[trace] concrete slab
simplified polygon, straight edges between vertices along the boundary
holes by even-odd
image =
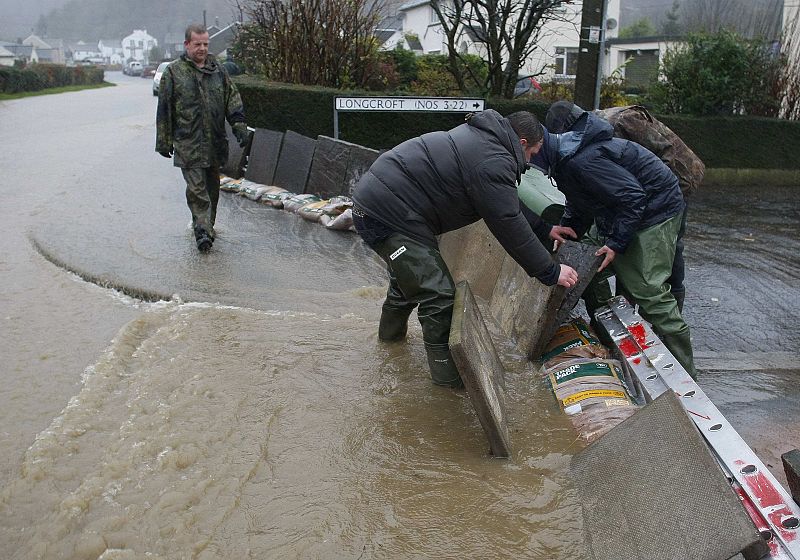
[[[342,186],[341,194],[348,196],[352,195],[353,190],[363,174],[365,173],[380,154],[380,151],[368,148],[355,144],[350,144],[351,148],[347,168]]]
[[[782,462],[787,479],[790,493],[793,499],[796,503],[800,504],[800,450],[795,449],[781,455]]]
[[[545,346],[541,341],[543,331],[553,322],[566,290],[559,286],[546,286],[534,278],[529,277],[524,271],[511,257],[506,255],[501,266],[489,303],[489,310],[504,332],[515,342],[516,346],[530,358],[535,360],[541,353],[538,348]]]
[[[673,392],[668,391],[574,457],[570,466],[570,474],[577,488],[584,513],[585,540],[592,559],[666,560],[689,558],[696,560],[726,560],[740,553],[748,560],[759,558],[768,552],[766,546],[694,424]]]
[[[292,131],[286,131],[283,141],[274,177],[274,184],[297,194],[303,194],[305,190],[316,144],[316,140]]]
[[[557,255],[560,263],[570,265],[577,271],[579,280],[577,284],[567,290],[556,314],[553,323],[542,331],[540,348],[550,340],[560,325],[566,322],[570,313],[577,303],[586,288],[597,273],[597,269],[603,260],[603,256],[595,256],[597,247],[569,240],[560,247]]]
[[[307,192],[317,194],[324,199],[333,196],[343,194],[344,186],[352,144],[324,136],[318,136],[306,188]]]
[[[491,453],[496,457],[508,457],[510,453],[510,442],[505,405],[505,391],[504,370],[467,281],[457,283],[449,343],[451,353],[490,445]]]
[[[443,234],[439,240],[439,249],[455,281],[465,280],[469,282],[472,293],[478,297],[488,301],[491,296],[503,262],[506,256],[506,252],[490,231],[483,220],[479,221],[459,229]]]
[[[227,120],[225,124],[228,143],[228,158],[226,162],[222,167],[221,172],[226,175],[237,179],[243,177],[247,162],[247,158],[250,146],[246,146],[244,149],[240,147],[231,127]]]
[[[256,129],[250,151],[249,160],[245,174],[245,178],[251,181],[264,185],[273,185],[274,177],[280,152],[284,134],[280,132],[267,129]]]

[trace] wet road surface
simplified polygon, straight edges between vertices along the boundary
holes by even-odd
[[[329,231],[291,215],[224,193],[220,201],[219,238],[211,255],[199,255],[193,247],[180,172],[153,151],[155,103],[148,80],[111,74],[118,87],[0,103],[0,166],[6,179],[0,191],[5,230],[0,268],[2,321],[0,391],[0,555],[12,558],[96,558],[106,550],[126,550],[135,557],[348,558],[494,557],[581,558],[580,508],[564,472],[579,444],[548,390],[512,346],[500,342],[501,359],[508,370],[514,453],[506,463],[489,459],[480,427],[463,395],[429,385],[419,326],[412,322],[408,343],[381,345],[374,337],[384,283],[381,263],[352,235]],[[692,204],[687,246],[687,321],[691,325],[702,387],[779,477],[779,454],[799,445],[796,423],[800,410],[799,369],[792,356],[800,338],[795,326],[800,318],[798,189],[702,189]],[[171,301],[146,303],[83,281],[66,271],[137,296]]]

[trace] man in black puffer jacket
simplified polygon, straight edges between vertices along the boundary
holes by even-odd
[[[389,286],[381,317],[378,334],[383,342],[405,338],[408,316],[417,305],[432,378],[435,384],[456,387],[463,385],[449,353],[448,343],[455,287],[451,276],[438,250],[436,236],[483,219],[494,236],[527,273],[548,285],[573,286],[577,281],[577,273],[569,266],[556,264],[537,237],[564,241],[564,235],[575,237],[571,228],[547,225],[520,203],[516,188],[529,159],[541,148],[542,126],[531,113],[519,112],[504,118],[497,111],[487,110],[469,117],[467,123],[450,130],[428,133],[400,144],[379,157],[359,182],[353,194],[355,227],[366,243],[381,256],[388,266]]]
[[[640,306],[641,315],[652,324],[654,331],[693,378],[695,374],[689,328],[683,319],[667,280],[671,275],[677,240],[685,205],[677,178],[657,156],[637,143],[613,137],[613,126],[596,115],[583,111],[565,134],[544,133],[543,149],[537,155],[538,163],[550,169],[550,174],[566,197],[566,208],[560,225],[571,227],[579,237],[583,237],[594,223],[598,235],[589,235],[600,248],[596,254],[605,256],[600,271],[610,266],[616,275],[619,290]],[[592,294],[592,289],[602,288],[602,283],[594,282],[585,293],[590,314],[610,296],[610,292]]]

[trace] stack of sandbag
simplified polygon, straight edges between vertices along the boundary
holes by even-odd
[[[231,192],[238,192],[241,183],[243,179],[236,179],[221,174],[220,179],[220,189],[224,191]]]
[[[544,371],[559,404],[570,420],[581,438],[588,442],[597,439],[636,411],[637,407],[630,399],[623,380],[621,364],[615,360],[608,359],[608,353],[586,323],[579,318],[562,326],[551,341],[542,357]]]
[[[235,179],[222,175],[220,179],[220,186],[221,190],[238,194],[247,198],[276,208],[280,208],[299,215],[307,220],[323,224],[329,229],[356,231],[353,225],[352,212],[353,200],[345,196],[338,196],[325,200],[313,194],[298,194],[290,192],[280,187],[263,185],[244,179]]]

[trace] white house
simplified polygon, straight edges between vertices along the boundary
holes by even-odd
[[[102,55],[97,45],[92,43],[87,43],[83,41],[79,41],[76,43],[71,43],[68,45],[68,49],[71,53],[71,60],[76,63],[84,61],[98,62],[102,62]]]
[[[0,66],[13,66],[16,58],[15,54],[4,47],[0,44]]]
[[[125,62],[132,60],[136,60],[149,65],[149,59],[150,51],[153,47],[158,45],[158,41],[144,30],[134,30],[133,33],[122,39],[122,47]]]
[[[561,79],[574,79],[576,70],[580,36],[579,32],[581,17],[582,1],[575,1],[561,7],[554,18],[546,23],[540,33],[537,48],[521,69],[521,73],[538,76],[540,80]],[[402,19],[402,24],[399,34],[390,37],[383,45],[384,49],[394,48],[398,43],[420,54],[447,54],[446,40],[435,11],[431,5],[431,0],[410,0],[399,7],[398,12]],[[605,31],[605,40],[616,38],[618,31],[620,0],[608,0]],[[465,53],[480,54],[481,45],[474,42],[474,37],[467,33],[460,39],[459,50]],[[603,66],[606,75],[616,67],[607,61]]]
[[[101,39],[98,43],[97,47],[103,59],[105,64],[118,65],[124,63],[124,53],[122,48],[122,44],[120,40],[113,40]]]
[[[64,42],[59,39],[49,39],[46,41],[35,34],[31,34],[22,41],[23,45],[35,47],[38,56],[36,61],[41,62],[46,62],[58,64],[65,64],[66,60],[66,56],[64,50]]]

